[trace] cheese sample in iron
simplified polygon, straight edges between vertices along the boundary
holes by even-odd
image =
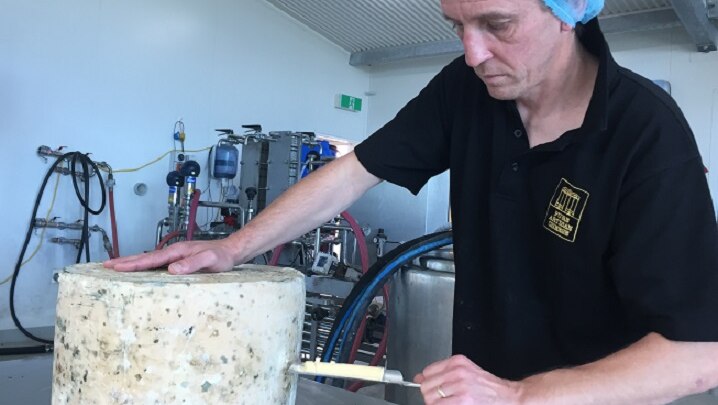
[[[290,371],[301,374],[336,377],[341,378],[351,378],[363,380],[380,382],[384,381],[385,371],[384,367],[360,365],[356,364],[339,363],[331,362],[322,362],[318,359],[313,362],[309,361],[292,365]]]
[[[180,403],[203,404],[294,404],[298,377],[287,372],[289,365],[298,361],[305,304],[305,288],[302,274],[292,269],[263,266],[241,266],[231,272],[184,275],[171,275],[164,271],[120,273],[102,268],[101,263],[70,266],[60,274],[57,308],[52,404],[169,404]]]

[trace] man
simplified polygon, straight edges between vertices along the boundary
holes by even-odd
[[[442,0],[442,9],[463,42],[466,55],[445,67],[395,118],[355,150],[293,187],[245,228],[224,241],[176,244],[160,252],[108,262],[115,270],[128,271],[170,263],[170,272],[223,271],[304,232],[344,209],[383,178],[417,193],[430,177],[450,168],[457,272],[454,309],[453,349],[457,356],[428,366],[416,379],[427,404],[658,404],[718,386],[718,267],[716,222],[696,144],[683,116],[669,96],[643,78],[615,65],[595,18],[603,5],[587,0]],[[316,198],[330,203],[316,207]]]

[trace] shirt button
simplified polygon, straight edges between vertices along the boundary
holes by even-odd
[[[519,129],[518,129],[514,131],[514,136],[517,138],[521,138],[523,134],[523,131]]]
[[[470,331],[474,329],[474,327],[473,323],[469,322],[464,322],[464,326],[465,330]]]
[[[519,168],[519,164],[518,162],[514,162],[511,164],[511,168],[514,172],[518,172]]]

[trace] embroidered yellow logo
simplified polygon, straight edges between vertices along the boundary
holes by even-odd
[[[549,205],[543,225],[545,229],[565,240],[571,242],[575,241],[577,233],[589,195],[587,191],[576,187],[569,183],[566,179],[562,178],[555,191]]]

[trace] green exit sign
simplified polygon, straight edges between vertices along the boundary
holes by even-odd
[[[362,99],[343,94],[337,94],[335,97],[335,107],[341,109],[357,112],[361,111],[362,107]]]

